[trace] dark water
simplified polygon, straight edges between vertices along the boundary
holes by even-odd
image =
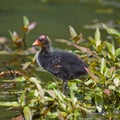
[[[100,22],[106,23],[112,26],[117,20],[120,20],[120,1],[118,0],[87,0],[48,0],[48,2],[45,2],[45,0],[0,0],[0,37],[6,36],[6,37],[10,38],[8,31],[9,30],[14,30],[19,32],[17,33],[21,33],[20,30],[23,24],[22,19],[23,15],[28,17],[30,21],[34,21],[37,22],[37,27],[28,35],[27,39],[27,43],[30,47],[36,37],[40,34],[45,34],[47,35],[54,40],[56,38],[69,38],[68,26],[71,25],[75,28],[78,33],[81,31],[86,39],[89,35],[93,35],[94,31],[94,25],[96,25],[96,23],[102,23]],[[0,120],[10,120],[10,116],[14,115],[13,112],[8,112],[5,107],[0,107]],[[59,48],[59,47],[63,46],[61,45],[53,41],[54,45]]]
[[[18,31],[19,34],[20,32],[20,27],[21,29],[23,23],[22,20],[23,15],[28,17],[30,21],[36,21],[37,23],[37,27],[32,31],[31,32],[28,37],[28,42],[29,46],[39,34],[46,34],[51,38],[54,40],[56,38],[69,38],[68,25],[72,25],[76,30],[79,34],[81,31],[86,39],[90,33],[93,33],[93,30],[89,29],[86,29],[85,25],[91,25],[94,23],[99,22],[99,23],[103,22],[105,23],[114,22],[120,19],[120,14],[119,12],[120,8],[120,4],[119,0],[88,0],[89,2],[86,0],[48,0],[48,2],[41,2],[41,0],[1,0],[0,3],[0,36],[8,36],[9,38],[8,30],[14,30]]]

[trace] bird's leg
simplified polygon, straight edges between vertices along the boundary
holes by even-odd
[[[64,95],[66,95],[67,87],[68,80],[64,80],[63,83],[63,90],[62,91]]]

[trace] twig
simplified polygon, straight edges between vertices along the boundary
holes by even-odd
[[[9,71],[13,79],[14,78],[16,77],[16,74],[14,70],[13,70],[8,66],[4,60],[2,60],[2,61],[4,65]]]
[[[24,32],[24,35],[22,41],[23,39],[23,49],[26,49],[27,48],[26,39],[26,34],[28,33]]]

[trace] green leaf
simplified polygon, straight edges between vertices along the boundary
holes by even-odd
[[[0,102],[0,106],[8,106],[15,107],[19,107],[20,106],[18,102]]]
[[[120,37],[120,32],[117,30],[113,28],[109,27],[108,27],[104,24],[102,24],[103,26],[109,34],[114,35]]]
[[[96,106],[96,107],[98,111],[98,112],[102,112],[103,107],[100,105],[101,106]]]
[[[18,40],[19,37],[16,31],[13,31],[13,32],[9,30],[9,33],[13,42],[17,42],[15,41]]]
[[[97,48],[97,52],[99,52],[99,53],[103,50],[105,46],[105,42],[102,42]]]
[[[32,114],[30,109],[27,105],[26,107],[24,107],[23,111],[25,118],[25,120],[32,120]]]
[[[72,38],[76,37],[77,35],[76,31],[75,30],[72,26],[69,26],[69,31]]]
[[[77,87],[76,83],[71,83],[70,88],[70,94],[72,102],[72,103],[75,107],[76,101],[77,103],[77,98],[75,96],[74,91],[77,91]]]
[[[109,85],[108,89],[115,91],[115,86],[113,85]]]
[[[95,40],[91,37],[88,38],[88,39],[92,45],[95,45]]]
[[[90,79],[84,83],[86,84],[84,85],[89,86],[90,84],[94,84],[94,81],[91,79]]]
[[[71,89],[70,91],[70,95],[72,102],[72,103],[75,107],[77,100],[77,98],[76,98],[74,93]]]
[[[19,102],[21,106],[24,106],[25,104],[25,96],[26,90],[24,90],[21,95],[19,99]]]
[[[64,101],[65,96],[59,91],[55,89],[54,88],[54,92],[55,94],[61,102],[65,102]]]
[[[97,93],[95,96],[95,102],[97,106],[102,105],[103,105],[103,99],[100,93]]]
[[[29,24],[29,21],[27,17],[25,16],[23,16],[23,18],[24,28],[27,28]]]
[[[115,50],[114,43],[111,44],[111,43],[106,42],[107,47],[110,54],[109,54],[112,60],[114,61],[116,57],[115,52]]]
[[[44,101],[44,92],[40,84],[40,80],[39,82],[35,77],[31,77],[29,80],[35,85],[39,94],[39,97],[42,98],[40,99]]]
[[[21,76],[14,79],[16,80],[14,81],[19,82],[23,82],[27,79],[23,76]]]
[[[77,91],[78,88],[77,87],[76,83],[70,83],[70,89],[73,91]]]
[[[53,82],[48,85],[48,89],[53,89],[57,88],[57,84],[54,82]]]
[[[5,82],[11,82],[9,83],[13,82],[20,83],[25,81],[27,79],[23,76],[19,76],[21,77],[18,77],[12,80],[2,80]]]
[[[95,39],[96,47],[98,47],[101,43],[101,37],[100,32],[98,26],[95,32]]]
[[[116,56],[116,57],[120,55],[120,48],[119,48],[118,49],[117,48],[115,52]]]
[[[13,34],[11,30],[8,31],[13,41],[14,37]]]
[[[100,71],[103,75],[104,74],[106,66],[105,59],[103,57],[101,60]]]
[[[65,103],[65,96],[59,91],[55,89],[54,88],[54,92],[57,98],[57,102],[58,102],[60,107],[64,110],[66,110],[67,106],[68,107]]]
[[[23,64],[23,68],[21,69],[25,70],[33,63],[29,61],[30,62],[27,62]]]
[[[120,86],[120,79],[117,78],[116,77],[113,81],[116,87]]]
[[[103,94],[101,89],[100,88],[96,88],[95,92],[96,90],[96,92],[94,96],[96,106],[102,106],[103,104]]]

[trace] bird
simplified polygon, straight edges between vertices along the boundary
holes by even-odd
[[[80,78],[80,76],[84,75],[88,72],[86,70],[87,66],[86,62],[83,61],[74,54],[70,52],[64,50],[60,50],[52,49],[49,39],[49,37],[45,35],[40,35],[33,43],[32,45],[35,46],[42,48],[37,52],[36,56],[36,60],[39,66],[40,66],[44,69],[52,74],[63,81],[63,91],[62,89],[63,94],[66,94],[67,86],[69,80],[74,80],[72,79]]]

